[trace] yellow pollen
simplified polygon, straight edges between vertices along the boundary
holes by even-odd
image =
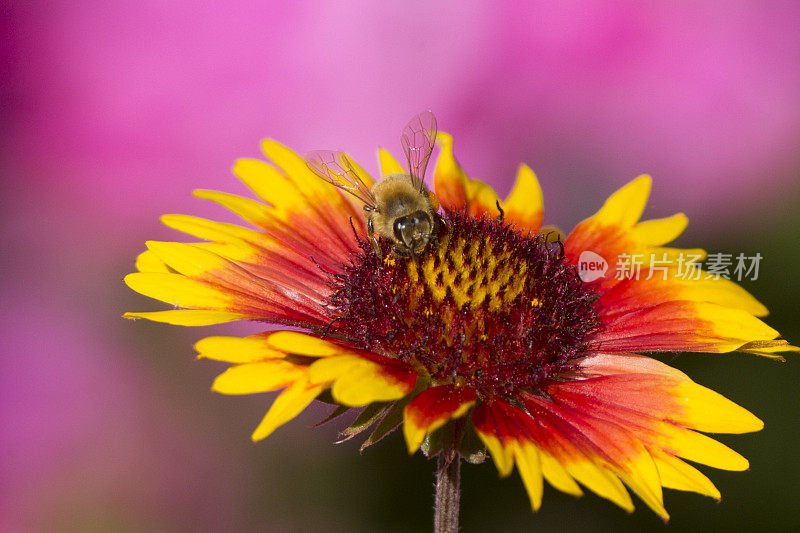
[[[487,303],[489,311],[494,311],[513,302],[524,289],[527,279],[528,263],[512,257],[512,252],[505,244],[499,251],[490,241],[472,240],[468,241],[462,237],[452,239],[449,233],[441,236],[436,256],[432,254],[427,256],[417,265],[410,261],[406,264],[410,282],[415,284],[422,280],[425,286],[429,290],[434,301],[441,302],[449,295],[458,307],[462,307],[466,304],[477,307]]]
[[[392,267],[396,264],[396,260],[392,257],[391,256],[387,256],[384,260],[384,262],[387,266]]]
[[[543,305],[541,301],[537,298],[533,298],[531,301],[531,307],[535,307],[539,308]]]

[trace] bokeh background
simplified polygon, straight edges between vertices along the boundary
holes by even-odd
[[[455,134],[457,156],[468,171],[507,193],[517,164],[526,161],[537,171],[546,196],[546,221],[566,229],[595,211],[610,192],[644,171],[656,177],[648,217],[686,211],[692,223],[679,244],[763,256],[760,279],[743,283],[773,311],[768,322],[798,344],[800,201],[800,4],[793,2],[560,2],[521,9],[513,2],[227,2],[214,6],[192,2],[85,0],[81,2],[0,2],[0,172],[2,176],[2,303],[0,377],[0,531],[262,530],[427,531],[431,522],[433,466],[418,455],[409,459],[397,434],[359,456],[356,442],[333,447],[337,425],[309,428],[327,412],[319,405],[256,446],[248,438],[272,397],[223,397],[208,390],[220,365],[193,361],[192,343],[206,335],[257,330],[252,324],[189,329],[121,319],[124,310],[160,310],[159,304],[131,292],[121,283],[146,239],[181,239],[156,221],[161,213],[185,213],[232,221],[228,213],[189,196],[194,187],[246,193],[229,171],[235,158],[258,156],[258,140],[272,136],[301,152],[319,148],[347,149],[374,172],[378,144],[399,152],[398,132],[412,114],[432,108],[442,129]],[[762,416],[767,428],[758,434],[720,437],[751,460],[751,471],[734,473],[705,469],[724,494],[721,504],[696,495],[665,491],[673,531],[743,528],[787,530],[800,525],[799,366],[796,357],[783,364],[744,355],[673,355],[664,359]],[[641,502],[632,517],[591,494],[577,501],[548,488],[542,512],[532,515],[518,475],[499,481],[491,463],[463,469],[463,531],[665,529]]]

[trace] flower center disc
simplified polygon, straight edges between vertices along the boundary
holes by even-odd
[[[361,251],[345,269],[345,274],[334,279],[330,306],[336,320],[331,328],[364,349],[405,361],[429,376],[434,383],[457,383],[474,387],[483,397],[512,395],[520,388],[535,388],[542,380],[569,369],[576,358],[586,351],[588,338],[601,327],[595,308],[596,295],[578,277],[574,267],[566,262],[560,242],[547,242],[546,234],[523,235],[495,219],[476,218],[455,212],[447,212],[437,236],[416,259],[393,257],[388,239],[382,239],[382,260],[377,257],[368,243],[361,243]]]

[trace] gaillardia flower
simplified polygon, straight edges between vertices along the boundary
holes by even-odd
[[[251,159],[237,161],[233,172],[264,202],[206,189],[194,193],[236,212],[256,229],[180,215],[163,216],[165,225],[198,238],[201,243],[149,242],[125,282],[135,291],[170,304],[174,309],[125,315],[180,325],[205,325],[247,319],[274,325],[263,333],[247,337],[214,336],[197,342],[198,356],[232,364],[214,381],[213,390],[230,395],[282,390],[251,437],[260,441],[317,399],[337,406],[330,419],[352,408],[363,408],[342,438],[372,429],[364,445],[372,444],[400,425],[410,453],[422,449],[427,456],[454,451],[477,463],[488,452],[503,477],[517,467],[534,510],[541,506],[544,478],[556,489],[578,496],[584,487],[632,512],[634,504],[625,484],[665,521],[662,486],[720,498],[719,490],[687,461],[729,470],[747,470],[747,459],[700,432],[739,433],[761,430],[763,423],[746,410],[643,352],[748,352],[772,357],[795,349],[757,317],[768,314],[766,308],[734,282],[699,271],[692,277],[678,275],[683,255],[703,255],[703,251],[665,248],[688,224],[684,214],[639,223],[649,193],[651,178],[642,175],[612,195],[597,213],[579,224],[566,238],[542,227],[542,194],[533,171],[522,165],[512,194],[503,202],[487,184],[468,178],[453,156],[451,136],[439,134],[440,153],[433,182],[441,221],[429,246],[411,257],[397,255],[383,235],[377,254],[367,236],[363,206],[311,172],[304,159],[271,139],[262,148],[274,165]],[[584,282],[577,264],[584,251],[607,262],[606,274]],[[378,151],[382,175],[406,172],[387,150]],[[637,276],[617,276],[626,258],[643,257]],[[374,182],[355,162],[353,168],[368,187]]]

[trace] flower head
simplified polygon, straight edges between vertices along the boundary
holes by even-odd
[[[535,511],[541,504],[544,478],[557,489],[580,496],[580,484],[629,511],[634,507],[624,483],[665,520],[662,487],[721,497],[711,481],[683,459],[724,469],[745,470],[747,459],[699,432],[738,433],[761,430],[762,422],[746,410],[642,352],[749,352],[777,358],[776,352],[795,350],[759,319],[767,310],[738,285],[718,276],[678,276],[683,255],[702,256],[702,251],[662,247],[680,234],[688,222],[683,214],[639,223],[650,189],[650,178],[643,175],[616,192],[595,215],[579,224],[567,237],[542,227],[542,194],[533,171],[522,165],[512,194],[503,202],[488,185],[469,179],[453,157],[451,136],[439,134],[441,149],[434,179],[441,220],[429,245],[409,258],[393,252],[392,243],[383,236],[374,250],[361,206],[313,173],[302,158],[272,140],[264,141],[263,150],[276,166],[257,160],[240,160],[233,171],[266,203],[211,190],[194,193],[236,212],[256,229],[180,215],[163,216],[164,224],[204,240],[196,243],[150,242],[126,282],[133,290],[181,308],[125,315],[181,325],[203,325],[246,319],[294,327],[247,337],[209,337],[197,343],[198,355],[233,365],[213,382],[216,392],[242,394],[282,390],[251,437],[259,441],[318,399],[338,405],[332,417],[354,407],[364,408],[342,437],[348,439],[371,427],[367,446],[401,425],[410,453],[422,448],[428,456],[452,449],[477,462],[487,449],[502,476],[517,466]],[[605,261],[609,274],[591,279],[579,277],[578,264],[584,251]],[[643,258],[638,277],[611,276],[634,253]],[[383,176],[406,172],[387,151],[378,152]],[[374,180],[348,158],[360,180],[369,188]]]

